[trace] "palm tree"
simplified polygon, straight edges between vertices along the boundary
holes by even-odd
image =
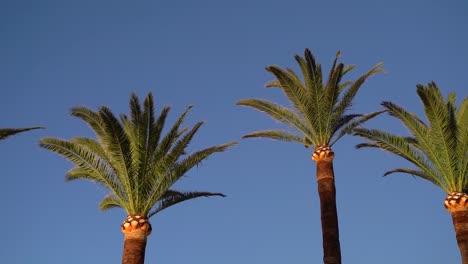
[[[26,128],[6,128],[0,129],[0,140],[2,140],[19,133],[31,130],[38,129],[43,129],[43,127],[30,127]]]
[[[314,147],[312,158],[316,164],[316,176],[318,184],[318,190],[320,201],[324,258],[324,263],[329,264],[341,263],[341,255],[337,212],[336,205],[336,194],[333,167],[334,153],[331,148],[337,141],[357,126],[382,112],[377,112],[366,115],[347,113],[358,90],[368,77],[383,70],[379,67],[383,64],[378,64],[356,81],[341,82],[344,75],[354,68],[354,66],[346,66],[342,63],[336,64],[341,52],[338,52],[327,80],[325,83],[322,73],[321,65],[316,63],[315,59],[310,50],[306,48],[304,58],[296,54],[295,58],[303,75],[303,80],[291,69],[283,69],[277,66],[269,66],[265,69],[273,74],[276,79],[271,82],[267,83],[266,87],[276,87],[282,90],[292,105],[293,109],[261,99],[247,99],[239,101],[238,105],[250,107],[267,114],[275,120],[285,124],[297,130],[299,133],[283,130],[267,130],[257,131],[243,136],[243,138],[263,137],[288,142],[295,142],[310,147]]]
[[[162,132],[171,107],[165,106],[155,119],[153,97],[150,92],[141,107],[138,96],[132,94],[130,101],[130,116],[121,115],[119,121],[109,109],[104,105],[96,112],[81,106],[72,108],[71,115],[80,118],[89,125],[96,135],[97,139],[78,137],[67,140],[52,138],[45,138],[40,141],[40,146],[63,156],[76,165],[66,175],[67,180],[83,179],[100,183],[111,191],[102,201],[99,206],[101,210],[105,210],[116,207],[122,207],[128,215],[121,227],[124,234],[123,264],[143,264],[147,239],[152,229],[149,218],[169,207],[181,202],[199,197],[218,196],[225,196],[221,193],[199,192],[182,192],[170,189],[172,185],[192,168],[198,165],[212,154],[216,152],[223,152],[229,147],[235,145],[235,142],[207,148],[188,154],[186,149],[192,139],[204,122],[199,122],[192,128],[181,126],[191,106],[181,115],[164,136]]]
[[[438,87],[435,83],[431,82],[427,86],[417,85],[417,93],[422,102],[428,123],[426,123],[416,115],[391,102],[381,102],[388,113],[402,122],[409,131],[411,136],[401,136],[380,130],[360,128],[355,130],[354,134],[367,139],[367,143],[358,144],[356,148],[370,147],[388,151],[409,161],[415,168],[398,168],[385,172],[384,176],[395,173],[404,173],[422,178],[438,186],[448,194],[445,200],[445,208],[451,213],[458,244],[464,264],[468,264],[468,148],[468,97],[465,97],[458,110],[456,106],[456,95],[452,92],[445,100]]]

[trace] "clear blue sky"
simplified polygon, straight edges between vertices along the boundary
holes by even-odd
[[[92,136],[90,129],[81,121],[69,116],[69,109],[77,104],[95,108],[106,104],[116,113],[127,112],[130,93],[134,90],[141,98],[152,90],[158,107],[172,105],[171,122],[190,104],[196,105],[186,123],[192,125],[199,120],[207,121],[191,146],[193,150],[234,140],[240,141],[239,145],[224,153],[214,155],[177,184],[178,189],[223,192],[227,197],[194,200],[174,207],[152,218],[153,230],[147,246],[146,263],[270,263],[322,263],[322,252],[319,207],[314,164],[310,159],[311,151],[302,146],[266,140],[239,140],[243,134],[256,130],[281,127],[266,116],[253,110],[235,106],[236,101],[249,97],[262,98],[285,104],[285,98],[277,91],[263,89],[264,84],[273,78],[263,68],[272,64],[297,69],[293,56],[310,47],[327,72],[337,50],[343,51],[342,62],[357,65],[352,78],[362,74],[382,60],[388,73],[374,76],[362,87],[353,110],[362,113],[377,110],[382,99],[394,101],[417,113],[423,114],[414,88],[417,83],[437,82],[445,94],[453,90],[461,98],[467,96],[468,24],[468,3],[464,0],[442,1],[417,0],[371,1],[252,0],[142,1],[73,1],[1,0],[0,8],[0,127],[47,126],[46,130],[28,132],[0,142],[2,237],[0,241],[0,254],[4,263],[69,263],[120,263],[123,240],[120,225],[126,216],[122,210],[101,213],[96,207],[105,193],[102,187],[88,182],[64,183],[64,174],[72,165],[60,156],[37,147],[37,141],[43,137]],[[382,178],[383,172],[394,167],[408,165],[404,161],[377,150],[354,150],[360,139],[348,137],[335,145],[335,167],[342,251],[344,264],[383,264],[406,263],[453,264],[460,263],[451,217],[443,208],[444,193],[430,183],[404,175]],[[402,125],[383,115],[368,125],[396,132],[405,133]]]

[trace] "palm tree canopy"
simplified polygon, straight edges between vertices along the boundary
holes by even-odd
[[[26,128],[6,128],[0,129],[0,140],[6,139],[6,138],[22,132],[38,129],[42,129],[45,127],[30,127]]]
[[[101,107],[97,112],[82,106],[72,108],[71,115],[80,118],[89,125],[96,135],[96,139],[77,137],[67,140],[52,138],[44,138],[39,142],[40,146],[57,153],[74,163],[75,167],[68,171],[66,175],[66,180],[84,179],[100,183],[111,191],[103,200],[100,205],[101,210],[117,207],[124,208],[128,214],[140,214],[148,217],[170,206],[189,199],[211,196],[224,196],[219,193],[197,192],[179,192],[168,189],[192,168],[198,165],[212,154],[216,152],[224,152],[228,147],[238,144],[233,142],[206,148],[189,154],[185,151],[192,139],[204,122],[198,122],[191,128],[181,126],[191,106],[180,116],[166,134],[162,133],[170,108],[164,106],[156,118],[154,112],[153,95],[149,93],[141,107],[138,96],[132,93],[130,101],[130,116],[122,114],[118,120],[106,105]]]
[[[440,186],[446,193],[457,192],[467,192],[468,186],[468,97],[464,98],[458,110],[456,106],[456,94],[450,93],[445,100],[437,85],[432,81],[426,86],[417,84],[417,93],[423,105],[427,124],[416,115],[391,102],[382,102],[383,106],[390,115],[400,120],[410,133],[409,137],[397,135],[381,130],[361,128],[356,129],[354,134],[366,138],[368,142],[357,145],[356,148],[373,147],[388,151],[405,159],[411,163],[417,168],[398,168],[388,171],[384,175],[400,172],[420,177]]]
[[[267,88],[273,87],[281,89],[292,105],[292,109],[263,99],[246,99],[239,101],[237,105],[247,106],[267,114],[275,120],[294,128],[296,132],[281,130],[267,130],[257,131],[243,136],[244,138],[263,137],[290,142],[296,142],[309,147],[313,145],[326,145],[331,146],[354,128],[381,113],[381,111],[365,115],[361,114],[351,114],[347,113],[351,108],[353,100],[359,89],[368,77],[383,71],[381,62],[355,81],[342,81],[343,77],[355,67],[352,65],[346,66],[342,63],[337,63],[341,53],[337,53],[326,82],[323,77],[321,65],[317,63],[310,50],[306,48],[304,58],[298,55],[294,56],[302,73],[303,80],[290,68],[283,69],[277,66],[269,66],[265,69],[274,75],[276,79],[266,84]]]

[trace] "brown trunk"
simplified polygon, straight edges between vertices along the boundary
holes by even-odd
[[[147,237],[152,233],[152,228],[150,223],[147,217],[140,214],[136,214],[134,215],[128,215],[121,225],[121,229],[125,237],[124,240],[124,247],[122,259],[122,264],[144,264],[145,252]]]
[[[322,229],[323,247],[324,256],[323,259],[325,264],[341,264],[341,254],[339,236],[339,230],[336,203],[336,193],[332,160],[316,160],[316,168],[318,187],[318,191],[320,200],[321,218]]]
[[[461,210],[459,211],[455,211],[451,212],[452,217],[458,245],[460,250],[462,260],[462,264],[468,264],[468,211],[466,210]]]
[[[147,240],[147,236],[144,231],[140,230],[133,230],[125,234],[124,242],[124,246],[122,260],[122,264],[144,264],[145,252],[146,244]]]

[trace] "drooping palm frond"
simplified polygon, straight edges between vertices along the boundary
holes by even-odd
[[[417,139],[393,135],[384,131],[373,129],[359,128],[355,130],[355,135],[370,139],[373,138],[372,142],[358,144],[356,148],[370,147],[377,148],[388,151],[397,155],[405,159],[413,164],[431,177],[437,182],[442,182],[442,180],[437,172],[435,172],[433,167],[430,162],[418,148],[414,147],[414,142],[417,142]],[[385,176],[392,173],[386,172]]]
[[[298,130],[302,134],[310,138],[310,140],[315,139],[316,135],[315,131],[311,130],[311,126],[307,124],[305,120],[291,109],[273,103],[266,100],[256,99],[245,99],[236,103],[239,105],[250,107],[267,114],[275,120],[279,122],[283,123]]]
[[[407,173],[428,180],[441,188],[447,193],[464,191],[468,186],[468,125],[466,111],[468,101],[465,97],[457,112],[455,101],[455,94],[450,94],[445,100],[440,90],[435,83],[431,82],[427,86],[417,85],[417,93],[422,103],[427,120],[427,124],[416,115],[391,102],[383,102],[382,105],[390,115],[400,120],[410,133],[410,137],[404,137],[379,130],[360,128],[354,130],[355,135],[365,138],[368,142],[357,145],[357,148],[372,147],[388,151],[407,160],[418,169],[404,168],[398,168],[385,173],[385,175],[396,173]]]
[[[311,143],[302,137],[298,135],[288,131],[280,130],[264,130],[262,131],[258,131],[247,134],[242,137],[243,138],[255,138],[260,137],[269,138],[275,140],[283,141],[288,142],[295,142],[306,145]]]
[[[30,127],[28,128],[6,128],[0,129],[0,140],[2,140],[19,133],[37,129],[44,129],[44,127]]]
[[[181,202],[201,197],[205,197],[216,196],[225,197],[225,195],[221,193],[199,192],[181,192],[173,190],[167,190],[163,196],[158,200],[153,209],[149,212],[148,217],[150,217],[162,211],[163,210],[168,208]]]
[[[108,210],[114,208],[125,208],[125,204],[123,204],[121,199],[118,198],[115,194],[111,193],[112,194],[109,194],[105,197],[104,198],[99,205],[99,209],[103,211]]]
[[[235,142],[220,145],[189,153],[186,149],[204,122],[200,122],[191,128],[181,126],[191,106],[186,109],[164,136],[162,132],[170,109],[166,105],[156,118],[154,114],[154,104],[151,92],[146,98],[142,107],[137,96],[133,93],[130,100],[130,112],[128,116],[123,114],[118,118],[104,105],[97,112],[82,106],[72,108],[71,114],[87,123],[96,135],[96,139],[77,137],[67,141],[53,138],[44,138],[39,142],[40,146],[57,153],[69,160],[76,166],[69,171],[66,176],[66,180],[85,179],[100,183],[109,189],[110,193],[103,200],[99,206],[102,211],[115,207],[123,207],[129,215],[138,213],[146,216],[172,185],[192,168],[208,158],[211,154],[224,151],[229,147],[235,145]]]
[[[95,152],[88,147],[77,142],[69,141],[53,138],[44,138],[40,140],[40,146],[61,155],[68,160],[75,164],[75,167],[68,171],[66,175],[66,180],[84,179],[99,183],[108,188],[116,195],[123,200],[126,200],[125,195],[125,191],[111,164],[106,160],[107,156],[103,157],[99,153]]]
[[[342,64],[337,62],[342,53],[337,53],[326,82],[322,74],[321,65],[317,63],[310,50],[306,48],[304,58],[296,54],[295,58],[302,74],[302,79],[291,69],[283,69],[277,66],[269,66],[265,69],[273,74],[276,79],[266,84],[267,88],[273,87],[281,89],[291,104],[293,109],[260,99],[247,99],[241,100],[236,104],[249,107],[265,113],[275,120],[285,124],[297,130],[302,136],[276,131],[257,131],[246,135],[243,137],[266,137],[272,139],[295,142],[308,146],[319,145],[333,145],[339,139],[350,132],[353,128],[378,115],[381,111],[367,115],[353,114],[347,114],[358,91],[367,78],[377,73],[383,72],[381,62],[355,81],[343,81],[343,77],[355,67]]]

